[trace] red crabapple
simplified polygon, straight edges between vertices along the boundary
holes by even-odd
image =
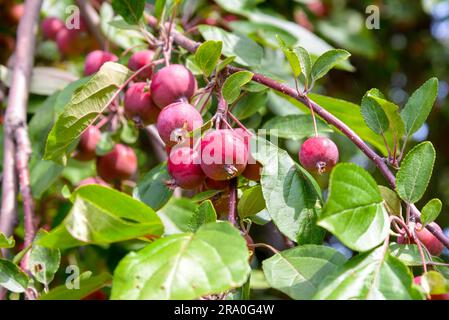
[[[178,103],[173,103],[165,107],[160,113],[157,120],[157,129],[161,138],[167,146],[172,146],[183,141],[187,133],[195,129],[200,128],[203,124],[203,120],[200,113],[195,108],[189,104],[184,102],[176,102]],[[152,90],[152,97],[154,97],[154,93]]]
[[[59,31],[65,27],[64,22],[60,19],[56,17],[47,17],[42,21],[41,26],[42,33],[45,39],[56,40],[57,34]]]
[[[201,166],[204,172],[209,178],[220,181],[231,179],[239,175],[245,170],[248,159],[248,150],[243,140],[239,135],[228,129],[222,129],[211,131],[205,134],[201,141]]]
[[[193,95],[197,89],[197,82],[194,76],[187,68],[182,65],[176,64],[172,64],[161,69],[155,73],[152,79],[151,88],[153,101],[161,108],[184,99],[189,100]]]
[[[139,70],[140,69],[146,65],[150,64],[153,58],[154,54],[155,53],[151,50],[142,50],[144,51],[140,51],[133,53],[128,62],[128,66],[130,70],[135,71]],[[151,78],[152,74],[152,68],[148,67],[139,74],[139,79],[147,79]]]
[[[135,153],[133,149],[125,145],[121,144],[116,144],[112,151],[103,156],[97,158],[97,172],[101,178],[110,183],[128,179],[136,172],[137,168],[137,158]]]
[[[73,29],[63,28],[58,32],[56,37],[56,41],[59,51],[62,55],[69,56],[74,56],[83,54],[85,51],[94,46],[92,39],[86,32],[80,29]]]
[[[251,137],[250,133],[241,128],[237,128],[233,130],[238,134],[238,135],[242,137],[248,150],[248,162],[246,167],[242,174],[246,179],[255,181],[259,181],[261,177],[261,172],[262,166],[259,162],[255,160],[251,154],[250,145]]]
[[[155,105],[151,98],[151,93],[148,86],[146,82],[138,82],[131,85],[127,90],[125,94],[124,101],[124,110],[126,115],[129,119],[134,120],[141,121],[145,125],[156,123],[159,114],[161,110]]]
[[[437,256],[441,254],[444,248],[444,246],[430,231],[425,228],[421,228],[421,229],[416,231],[416,234],[418,238],[423,244],[431,254]],[[434,224],[433,226],[441,231],[441,229],[438,225]],[[420,224],[418,224],[417,227],[420,228]]]
[[[82,134],[79,142],[77,148],[74,153],[74,158],[80,161],[90,161],[96,157],[96,145],[100,140],[101,136],[101,132],[97,127],[93,126],[89,126]]]
[[[85,62],[84,71],[84,75],[86,76],[91,75],[95,73],[100,70],[101,66],[105,63],[110,61],[114,62],[118,62],[118,57],[112,53],[100,50],[96,50],[91,52],[87,55]]]
[[[104,180],[99,177],[89,177],[85,179],[84,179],[78,183],[78,187],[95,184],[105,186],[109,186],[109,184],[104,181]]]
[[[339,157],[339,153],[337,147],[333,141],[326,137],[313,137],[308,139],[302,144],[301,149],[299,153],[299,159],[303,167],[312,172],[321,174],[332,169],[338,161]]]
[[[214,180],[208,177],[206,177],[205,182],[206,189],[211,190],[225,190],[229,188],[229,182],[228,180],[224,180],[220,181]]]
[[[172,177],[175,181],[176,185],[184,189],[193,189],[199,186],[203,183],[205,176],[201,168],[200,164],[200,160],[199,153],[195,150],[188,147],[175,147],[171,152],[169,157],[167,166],[168,172]]]

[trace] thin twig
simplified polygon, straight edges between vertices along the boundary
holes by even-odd
[[[230,189],[229,204],[229,208],[228,221],[234,225],[237,226],[237,180],[238,179],[235,178],[231,179],[229,185]]]

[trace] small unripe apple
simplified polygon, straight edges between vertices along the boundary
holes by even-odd
[[[326,137],[313,137],[308,139],[302,144],[301,149],[299,153],[299,159],[303,167],[312,172],[321,174],[330,171],[336,164],[338,162],[339,156],[338,148],[333,141]]]
[[[231,179],[239,175],[245,170],[248,160],[248,151],[244,142],[239,135],[228,129],[222,129],[211,131],[205,134],[201,141],[201,166],[204,172],[209,178],[220,181]]]
[[[124,101],[124,110],[126,115],[129,119],[134,120],[141,121],[145,125],[156,123],[158,116],[161,111],[154,103],[151,98],[151,93],[148,84],[145,82],[138,82],[131,85],[128,89],[125,94]]]
[[[97,127],[93,126],[89,126],[82,134],[79,142],[77,148],[74,153],[74,158],[80,161],[88,161],[93,160],[96,156],[96,144],[100,141],[101,137],[101,132]]]
[[[258,181],[261,179],[261,175],[262,165],[257,161],[254,158],[251,154],[250,149],[251,134],[241,128],[237,128],[233,130],[238,134],[238,135],[242,137],[248,150],[248,162],[246,167],[242,174],[245,178],[249,180]]]
[[[161,108],[182,100],[189,100],[193,95],[197,89],[197,82],[194,76],[187,68],[182,65],[176,64],[172,64],[161,69],[153,75],[151,85],[152,97],[154,102]]]
[[[42,21],[41,26],[42,33],[45,39],[56,40],[57,34],[57,33],[65,27],[64,22],[60,19],[56,17],[47,17]]]
[[[150,64],[153,58],[154,54],[155,53],[151,50],[142,50],[144,51],[140,51],[133,53],[128,62],[128,68],[133,71],[136,71],[140,69],[146,65]],[[152,75],[152,68],[148,67],[140,73],[138,78],[141,79],[150,79]]]
[[[188,147],[175,147],[171,152],[167,162],[167,166],[168,172],[172,177],[175,181],[176,185],[184,189],[195,189],[203,183],[205,176],[201,168],[200,163],[200,157],[198,152]]]
[[[133,149],[125,145],[121,144],[116,144],[112,151],[103,156],[97,158],[97,172],[99,176],[109,183],[117,182],[131,178],[137,169],[137,158],[135,153]]]
[[[203,124],[203,120],[201,115],[194,107],[187,103],[183,102],[176,102],[178,103],[173,103],[165,107],[160,113],[157,120],[157,129],[160,136],[167,146],[171,146],[184,141],[187,133],[195,129],[200,128]],[[152,96],[154,99],[154,93],[152,90]]]
[[[430,231],[425,228],[421,228],[421,227],[418,223],[417,227],[421,229],[416,230],[416,234],[418,238],[431,254],[437,256],[441,254],[444,248],[444,246]],[[438,225],[434,224],[434,227],[440,230],[441,232],[441,229]]]
[[[431,294],[429,299],[428,297],[427,300],[449,300],[449,291],[448,293],[440,294]],[[414,280],[414,283],[420,286],[421,286],[421,282],[422,278],[421,276],[415,276],[413,282]]]
[[[96,50],[91,52],[87,55],[85,62],[84,71],[84,75],[86,76],[91,75],[99,71],[102,65],[107,62],[112,61],[112,62],[116,62],[118,61],[118,57],[112,53],[100,50]]]

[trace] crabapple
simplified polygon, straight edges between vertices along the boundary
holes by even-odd
[[[160,136],[167,146],[172,146],[183,141],[186,133],[202,126],[203,124],[203,120],[200,113],[195,108],[189,104],[184,102],[176,102],[178,103],[173,103],[165,107],[160,113],[157,119],[157,129]],[[152,97],[154,97],[154,91],[152,91]]]
[[[105,186],[109,186],[109,184],[104,181],[104,180],[99,177],[89,177],[85,179],[84,179],[78,183],[78,187],[95,184]]]
[[[80,29],[73,29],[63,28],[57,33],[56,40],[57,45],[59,50],[62,55],[69,56],[81,55],[87,50],[93,46],[92,40],[88,34]]]
[[[130,70],[135,71],[139,70],[140,69],[146,65],[150,64],[153,58],[154,54],[155,53],[151,50],[142,50],[144,51],[140,51],[133,53],[128,62],[128,66]],[[152,68],[148,67],[140,73],[139,78],[142,79],[147,79],[151,78],[152,74]]]
[[[255,181],[259,181],[261,177],[261,172],[262,166],[259,162],[255,160],[251,154],[250,149],[250,143],[251,137],[250,133],[240,128],[233,129],[238,135],[242,137],[248,150],[248,162],[246,167],[242,174],[246,179]]]
[[[65,27],[64,22],[60,19],[56,17],[47,17],[42,21],[41,25],[42,33],[45,39],[56,40],[57,34],[59,31]]]
[[[312,172],[321,174],[332,169],[338,161],[339,157],[339,153],[337,147],[333,141],[326,137],[311,137],[304,142],[301,147],[299,154],[299,159],[303,167]]]
[[[224,190],[229,188],[229,181],[227,180],[220,181],[214,180],[208,177],[205,180],[205,185],[208,190]]]
[[[239,175],[245,170],[248,159],[248,150],[242,138],[233,131],[228,129],[220,129],[218,130],[210,131],[204,135],[201,141],[201,167],[206,175],[210,178],[219,181],[231,179]]]
[[[200,163],[200,157],[198,152],[188,147],[175,147],[170,153],[168,160],[167,168],[169,173],[175,181],[176,185],[184,189],[193,189],[199,186],[203,183],[205,176],[201,168]]]
[[[448,293],[440,294],[431,294],[429,299],[427,300],[449,300],[449,291]],[[417,285],[421,286],[421,282],[422,278],[421,276],[416,276],[415,278],[414,276],[413,282]]]
[[[444,248],[444,246],[430,231],[423,227],[423,228],[416,230],[416,234],[418,238],[423,244],[431,254],[437,256],[441,254]],[[434,224],[434,227],[440,231],[441,231],[441,229],[438,225]],[[418,223],[418,228],[420,228],[420,226]]]
[[[151,84],[151,88],[153,101],[161,108],[183,99],[190,99],[197,89],[197,82],[194,76],[187,68],[182,65],[176,64],[172,64],[161,69],[153,75]]]
[[[74,158],[80,161],[90,161],[96,157],[96,144],[100,141],[101,135],[101,131],[97,127],[93,126],[89,126],[82,134],[76,150],[75,149]]]
[[[138,82],[131,85],[127,90],[125,94],[124,101],[124,110],[127,117],[132,120],[136,120],[141,121],[144,125],[148,125],[156,122],[159,114],[161,110],[155,105],[151,98],[151,93],[148,86],[146,82]]]
[[[103,156],[97,158],[97,172],[101,178],[110,183],[128,179],[136,172],[137,168],[137,158],[135,153],[132,148],[122,144],[116,144],[112,151]]]
[[[114,62],[118,62],[118,57],[112,53],[100,50],[96,50],[91,52],[87,55],[85,62],[84,71],[84,75],[88,76],[93,74],[100,70],[101,66],[105,63],[110,61]]]

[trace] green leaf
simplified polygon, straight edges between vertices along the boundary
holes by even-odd
[[[260,65],[263,55],[263,49],[255,42],[246,36],[234,34],[226,31],[220,28],[204,25],[200,25],[199,30],[204,39],[207,40],[221,41],[223,43],[222,54],[228,57],[235,56],[236,62],[244,66],[256,66]]]
[[[106,273],[102,273],[102,274],[84,279],[80,276],[78,289],[69,289],[65,284],[52,289],[47,293],[40,296],[39,300],[80,300],[88,295],[97,291],[109,284],[112,278],[110,274]]]
[[[402,261],[405,265],[417,267],[422,266],[422,261],[420,253],[417,244],[403,244],[391,243],[389,248],[392,256],[397,258]],[[427,262],[431,262],[429,258],[425,257]]]
[[[201,69],[208,78],[212,73],[217,65],[221,55],[222,47],[223,43],[220,41],[216,41],[210,40],[201,44],[198,48],[195,53],[195,59],[196,63]]]
[[[210,200],[206,200],[200,204],[191,217],[189,224],[190,231],[195,232],[203,225],[209,223],[216,222],[217,218],[217,213],[216,215],[215,209],[211,201]]]
[[[217,69],[216,71],[217,73],[221,71],[234,61],[236,58],[236,56],[229,56],[223,60],[217,65]]]
[[[165,234],[175,234],[185,232],[189,232],[192,230],[191,223],[196,211],[198,210],[199,206],[196,202],[186,198],[172,198],[162,209],[158,211],[158,214],[164,222],[165,228]]]
[[[383,200],[376,182],[372,176],[365,170],[357,165],[352,163],[341,163],[336,166],[331,173],[329,185],[329,197],[319,217],[318,225],[323,227],[333,234],[344,244],[351,249],[357,251],[368,251],[379,245],[388,236],[389,228],[389,221],[387,212],[383,205]]]
[[[97,185],[88,185],[78,188],[73,194],[73,207],[64,221],[61,229],[57,228],[41,239],[38,244],[46,246],[50,246],[51,242],[47,237],[51,239],[55,237],[54,233],[65,235],[67,231],[72,237],[84,243],[97,244],[105,244],[133,239],[146,236],[159,236],[163,234],[163,226],[161,220],[151,208],[125,194],[110,188]],[[59,247],[59,243],[55,243],[56,247]]]
[[[64,224],[61,224],[52,230],[38,241],[37,244],[44,247],[51,248],[58,248],[61,250],[81,246],[87,245],[88,243],[80,241],[76,239],[69,233]]]
[[[196,202],[201,202],[205,200],[209,199],[218,194],[221,193],[221,190],[206,190],[206,191],[199,193],[195,194],[191,199],[191,201]]]
[[[173,193],[174,192],[167,187],[166,182],[171,179],[167,171],[167,166],[165,162],[158,165],[151,170],[142,177],[138,182],[133,192],[133,197],[143,202],[155,210],[158,210],[164,206],[170,199]]]
[[[388,130],[389,126],[389,121],[387,116],[384,111],[377,102],[371,99],[366,95],[362,98],[361,107],[361,112],[364,119],[368,127],[376,133],[381,134]]]
[[[400,300],[423,299],[423,297],[419,290],[413,284],[412,275],[409,269],[399,260],[393,257],[381,246],[370,252],[358,255],[351,259],[345,265],[329,275],[321,285],[319,290],[313,299],[322,300],[348,300],[352,299],[363,300]]]
[[[439,199],[435,198],[433,199],[432,199],[422,208],[421,213],[421,222],[423,226],[424,226],[436,220],[440,213],[442,208],[442,203]]]
[[[431,110],[437,96],[438,90],[438,78],[432,78],[427,81],[419,88],[414,92],[407,102],[405,106],[401,112],[401,116],[405,125],[405,129],[407,136],[409,136],[416,132],[424,123],[428,116]]]
[[[327,275],[346,262],[346,258],[336,250],[330,247],[315,245],[305,245],[280,252],[263,261],[262,267],[266,278],[270,286],[281,291],[294,299],[303,300],[307,300],[314,296],[317,291],[319,285]]]
[[[276,37],[281,48],[288,61],[293,72],[295,78],[298,78],[302,71],[301,64],[299,58],[296,53],[296,52],[289,48],[287,46],[283,40],[280,36],[276,36]]]
[[[13,248],[15,245],[15,241],[13,236],[11,236],[8,238],[2,233],[0,231],[0,248]]]
[[[325,75],[334,67],[340,62],[349,58],[351,54],[345,50],[339,49],[333,49],[326,52],[320,56],[318,58],[314,63],[312,67],[311,74],[313,81],[315,81],[321,78]]]
[[[25,292],[26,288],[27,290],[29,280],[27,275],[23,272],[22,272],[18,266],[8,260],[0,259],[0,287],[3,287],[8,290],[12,292],[19,293]]]
[[[37,244],[37,241],[49,232],[43,230],[39,230],[32,245],[29,258],[29,262],[28,267],[30,271],[36,280],[45,285],[49,285],[53,280],[55,274],[59,268],[61,256],[59,249],[53,249],[44,247]]]
[[[242,120],[246,119],[250,117],[266,106],[267,100],[267,95],[266,91],[252,93],[248,93],[246,90],[247,94],[242,96],[232,109],[232,112],[238,119]]]
[[[385,207],[389,214],[392,215],[401,216],[402,214],[402,208],[401,201],[396,192],[384,186],[378,186],[378,187],[383,198]]]
[[[255,186],[250,188],[244,191],[238,203],[238,213],[241,218],[248,217],[254,215],[263,210],[266,206],[265,201],[263,197],[262,188],[259,184]]]
[[[296,140],[300,140],[310,136],[314,134],[314,129],[312,119],[310,115],[305,115],[293,114],[295,115],[279,116],[274,117],[269,120],[263,125],[263,129],[267,129],[271,136],[276,136],[280,138],[291,139]],[[332,129],[324,122],[320,119],[316,119],[317,127],[319,133],[332,132]]]
[[[398,139],[402,137],[405,133],[405,129],[404,124],[401,117],[399,113],[399,107],[395,104],[391,102],[386,100],[378,89],[370,89],[364,96],[369,99],[373,102],[378,104],[383,110],[389,122],[389,128],[392,132]]]
[[[139,135],[139,131],[137,127],[129,122],[125,120],[125,121],[122,122],[122,127],[120,133],[120,139],[127,144],[134,144],[138,139]]]
[[[401,166],[396,177],[396,190],[401,199],[409,203],[414,203],[421,199],[426,190],[431,177],[435,160],[435,150],[431,142],[425,141],[414,147],[405,157],[401,163]]]
[[[112,6],[115,12],[122,16],[125,21],[130,24],[138,24],[143,15],[143,13],[145,6],[145,0],[112,0]]]
[[[243,285],[246,281],[250,271],[248,262],[249,254],[246,243],[238,230],[226,222],[205,224],[195,233],[187,233],[174,235],[157,240],[138,252],[132,252],[122,259],[115,270],[114,275],[111,299],[137,300],[144,299],[195,299],[205,295],[226,291]]]
[[[267,209],[274,222],[281,232],[293,241],[303,244],[320,244],[324,236],[324,230],[316,225],[317,216],[320,209],[321,196],[321,192],[315,180],[301,167],[294,162],[286,151],[281,149],[261,138],[257,138],[257,148],[252,148],[251,150],[253,157],[263,165],[261,177],[261,186]]]
[[[227,78],[224,83],[222,89],[222,94],[224,98],[229,104],[234,102],[239,96],[242,88],[241,87],[247,83],[250,82],[253,76],[253,73],[248,71],[238,71]]]
[[[296,54],[300,62],[301,67],[302,69],[302,73],[304,77],[303,81],[304,81],[305,86],[307,89],[310,83],[311,85],[312,80],[311,78],[312,62],[309,54],[307,50],[302,47],[298,46],[293,49],[293,50]]]
[[[115,12],[110,3],[103,1],[100,10],[100,24],[101,30],[105,37],[111,42],[115,44],[121,48],[125,50],[136,47],[145,46],[146,42],[144,37],[140,31],[140,27],[138,25],[130,24],[124,21],[124,19],[115,16]]]
[[[96,118],[107,106],[107,104],[117,90],[117,88],[125,82],[129,76],[129,70],[124,66],[117,63],[107,62],[101,68],[88,82],[75,92],[71,100],[65,107],[63,112],[58,118],[55,124],[48,135],[44,158],[48,160],[52,160],[59,163],[64,164],[66,160],[66,155],[69,151],[70,147],[82,133]]]

